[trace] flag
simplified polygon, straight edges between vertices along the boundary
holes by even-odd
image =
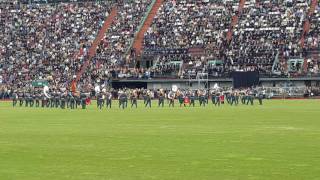
[[[76,83],[74,79],[71,84],[71,90],[74,94],[76,91]]]

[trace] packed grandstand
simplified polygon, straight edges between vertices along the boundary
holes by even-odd
[[[110,79],[162,79],[166,78],[187,79],[191,77],[196,77],[199,73],[206,74],[211,78],[228,78],[233,71],[258,71],[261,77],[310,77],[319,76],[320,7],[318,1],[308,0],[203,0],[196,1],[186,0],[174,0],[94,1],[85,0],[79,1],[37,1],[33,0],[27,1],[5,0],[0,2],[0,85],[9,89],[30,86],[35,80],[45,80],[55,87],[69,87],[76,78],[79,86],[101,84]],[[100,32],[103,33],[101,39],[97,38]],[[138,35],[142,32],[143,36]]]

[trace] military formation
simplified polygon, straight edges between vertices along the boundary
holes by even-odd
[[[87,93],[81,92],[77,93],[73,93],[69,91],[53,90],[48,94],[44,93],[42,90],[38,89],[34,89],[32,90],[18,91],[14,91],[12,95],[13,108],[17,106],[22,107],[32,107],[53,108],[58,108],[65,109],[67,108],[72,109],[76,109],[79,107],[83,108],[81,109],[86,109],[87,103],[89,99],[89,94]]]
[[[165,107],[165,104],[172,108],[176,106],[175,104],[177,101],[179,107],[195,107],[197,103],[201,108],[211,104],[218,107],[224,104],[232,106],[238,106],[239,104],[246,105],[254,105],[254,101],[258,100],[259,105],[263,105],[263,100],[265,96],[264,92],[252,89],[235,90],[233,89],[214,89],[208,90],[204,89],[192,90],[188,90],[178,89],[174,91],[161,89],[157,90],[137,89],[127,89],[113,90],[115,89],[108,90],[104,89],[98,92],[76,92],[76,93],[66,90],[63,91],[55,89],[51,90],[47,93],[40,89],[34,89],[27,91],[15,91],[12,95],[13,107],[35,107],[50,108],[73,109],[81,108],[82,109],[86,109],[87,105],[91,104],[91,99],[95,99],[97,104],[97,108],[101,109],[105,108],[109,109],[114,108],[113,101],[118,101],[118,108],[124,109],[128,108],[128,103],[130,108],[138,108],[138,100],[143,100],[143,106],[146,108],[152,108],[152,101],[157,101],[157,107]]]

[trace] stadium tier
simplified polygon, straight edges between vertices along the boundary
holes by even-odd
[[[260,78],[319,77],[319,41],[320,9],[318,0],[218,0],[214,1],[204,0],[199,1],[153,0],[117,1],[89,1],[84,0],[78,1],[32,1],[1,1],[0,6],[1,19],[0,48],[0,84],[12,88],[32,86],[32,82],[44,80],[56,88],[69,87],[76,81],[79,88],[101,84],[115,80],[132,79],[201,79],[231,78],[234,72],[245,72],[258,71]]]

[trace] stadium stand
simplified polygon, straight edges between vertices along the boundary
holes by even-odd
[[[33,80],[44,79],[48,80],[53,86],[60,87],[66,87],[69,80],[79,71],[91,45],[110,10],[111,4],[107,1],[99,2],[60,3],[56,4],[33,4],[7,3],[1,4],[1,26],[0,43],[2,72],[1,70],[2,81],[11,86],[24,87],[22,86],[30,85]]]
[[[319,2],[315,0],[285,0],[281,1],[249,0],[186,1],[166,0],[108,1],[87,1],[73,2],[67,0],[63,2],[54,1],[1,1],[0,66],[0,83],[12,87],[30,86],[32,81],[46,79],[53,87],[68,87],[73,80],[79,81],[79,86],[105,83],[113,79],[121,79],[180,78],[185,79],[196,78],[200,74],[206,74],[211,78],[229,77],[233,71],[259,71],[261,77],[306,77],[319,75],[319,18]]]

